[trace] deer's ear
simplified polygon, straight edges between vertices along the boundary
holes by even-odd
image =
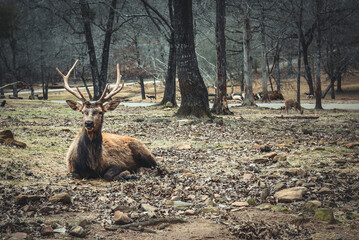
[[[115,100],[111,100],[111,101],[103,105],[104,110],[107,111],[111,111],[115,110],[120,103],[120,100],[116,99]]]
[[[77,111],[81,111],[82,107],[82,104],[79,103],[75,101],[71,100],[66,100],[66,102],[73,110]]]

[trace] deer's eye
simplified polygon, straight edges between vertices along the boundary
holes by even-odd
[[[97,115],[98,113],[99,112],[95,110],[94,112],[93,110],[93,115]]]
[[[88,111],[84,111],[84,113],[87,117],[89,113]]]

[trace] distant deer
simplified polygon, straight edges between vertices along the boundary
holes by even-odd
[[[81,103],[71,100],[65,101],[73,110],[81,112],[83,116],[83,128],[77,135],[74,140],[69,149],[66,157],[69,171],[74,178],[93,178],[102,177],[109,181],[119,179],[121,173],[127,170],[131,172],[135,172],[142,167],[150,168],[157,165],[154,157],[148,149],[139,140],[129,137],[125,137],[108,133],[102,133],[102,126],[104,118],[104,114],[108,111],[113,111],[121,102],[117,99],[111,100],[112,97],[121,91],[124,86],[124,82],[120,85],[121,76],[118,63],[117,66],[117,82],[111,92],[107,94],[109,86],[107,84],[103,93],[99,100],[93,103],[87,101],[77,86],[78,94],[69,87],[68,80],[71,73],[78,62],[77,59],[75,63],[65,77],[57,67],[56,69],[62,77],[64,81],[64,86],[66,90],[80,100]]]
[[[285,110],[288,115],[288,110],[292,109],[293,107],[296,111],[300,111],[301,114],[303,114],[303,109],[298,102],[292,99],[288,99],[290,100],[286,100],[285,103]]]

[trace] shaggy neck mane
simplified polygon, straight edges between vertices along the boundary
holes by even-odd
[[[99,130],[95,132],[90,132],[92,133],[87,132],[85,128],[83,128],[82,132],[79,139],[78,150],[77,148],[79,159],[83,167],[84,168],[97,169],[102,155],[102,137],[101,130]]]

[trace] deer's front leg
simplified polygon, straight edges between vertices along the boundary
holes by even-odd
[[[127,169],[124,169],[124,168],[117,166],[110,166],[105,172],[104,176],[103,176],[105,180],[110,181],[114,180],[115,176],[117,178],[118,174],[119,175]]]

